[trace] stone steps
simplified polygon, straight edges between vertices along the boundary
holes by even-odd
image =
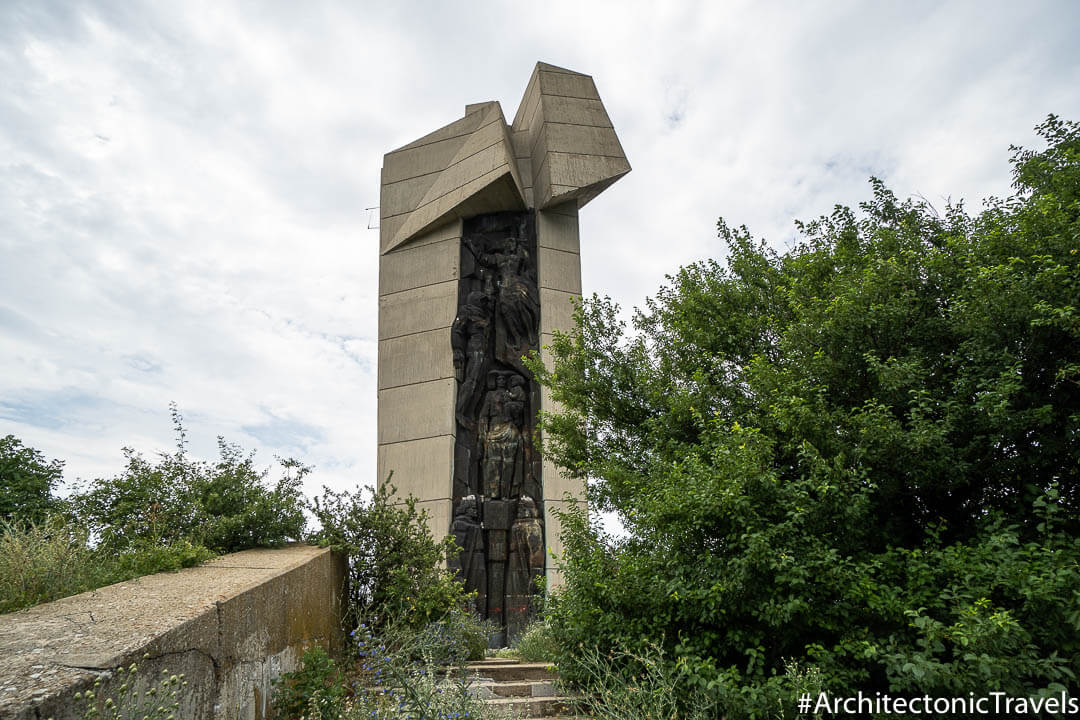
[[[475,692],[489,704],[508,710],[516,716],[525,719],[559,717],[570,720],[577,710],[577,698],[560,695],[555,683],[558,677],[554,670],[546,663],[530,663],[504,658],[493,658],[468,664],[467,671],[478,679],[473,686]]]

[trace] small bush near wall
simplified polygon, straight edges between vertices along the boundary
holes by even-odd
[[[322,497],[314,500],[310,508],[322,528],[312,536],[315,542],[346,554],[348,561],[348,590],[347,627],[355,629],[361,618],[379,624],[392,617],[405,619],[416,628],[441,620],[452,611],[466,608],[468,599],[463,587],[444,566],[444,561],[456,548],[450,536],[438,542],[431,538],[426,513],[416,510],[416,499],[411,496],[401,503],[394,495],[396,488],[388,483],[378,489],[366,488],[372,499],[365,501],[360,493],[339,492],[325,489]]]

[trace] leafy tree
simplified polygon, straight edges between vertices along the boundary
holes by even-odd
[[[714,689],[734,716],[766,716],[791,703],[795,680],[785,667],[817,667],[826,686],[836,691],[887,690],[935,694],[985,690],[1046,691],[1075,683],[1080,667],[1080,325],[1080,126],[1052,116],[1037,129],[1050,145],[1042,152],[1013,148],[1015,194],[972,215],[955,205],[940,214],[924,202],[900,201],[877,179],[859,214],[845,208],[799,227],[804,239],[794,250],[780,255],[720,220],[719,233],[730,249],[726,266],[711,260],[682,268],[634,318],[631,333],[610,301],[594,297],[577,309],[577,330],[553,338],[551,369],[532,366],[566,411],[543,418],[547,454],[576,476],[590,478],[593,503],[618,512],[630,534],[622,540],[604,537],[579,514],[567,516],[568,582],[550,613],[565,654],[561,667],[573,677],[575,648],[656,641],[678,658],[686,681]]]
[[[42,522],[50,514],[56,511],[61,503],[51,494],[62,478],[63,462],[57,459],[47,462],[43,454],[32,448],[24,446],[21,441],[11,434],[0,439],[0,521],[21,524]]]
[[[214,464],[188,457],[186,436],[178,410],[173,406],[172,413],[177,435],[177,451],[161,454],[153,463],[129,447],[123,449],[127,467],[117,477],[96,479],[71,498],[72,511],[105,548],[121,551],[133,547],[188,542],[222,553],[260,546],[272,546],[303,539],[306,522],[301,484],[309,469],[294,460],[281,460],[284,472],[276,482],[268,484],[269,470],[256,470],[252,454],[245,454],[241,448],[218,437],[219,459]]]
[[[356,628],[361,620],[377,624],[403,618],[417,628],[443,619],[449,612],[466,608],[467,598],[463,586],[445,566],[446,558],[457,549],[451,536],[445,536],[440,542],[432,538],[427,521],[427,513],[416,509],[417,499],[411,495],[403,501],[395,496],[396,488],[387,482],[378,489],[366,488],[372,495],[369,501],[364,500],[361,493],[338,492],[325,488],[322,498],[315,498],[309,507],[322,528],[312,536],[318,543],[346,554],[348,565],[348,590],[347,627]]]

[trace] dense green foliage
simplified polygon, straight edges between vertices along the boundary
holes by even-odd
[[[551,629],[547,622],[542,619],[537,619],[530,623],[516,640],[514,650],[517,656],[526,662],[546,662],[553,661],[558,655],[558,647],[552,634]]]
[[[59,460],[46,461],[43,455],[35,449],[26,447],[13,434],[0,438],[0,521],[19,523],[35,523],[43,521],[51,513],[56,511],[59,503],[52,493],[62,478],[63,463]]]
[[[403,501],[395,497],[396,487],[387,483],[378,489],[366,488],[372,497],[366,501],[360,492],[335,491],[325,488],[322,498],[315,498],[310,507],[321,528],[312,538],[320,544],[346,554],[348,565],[348,590],[347,627],[356,628],[362,617],[378,624],[392,617],[407,617],[416,628],[440,620],[449,612],[464,608],[467,600],[463,587],[442,564],[455,548],[452,537],[446,536],[440,541],[434,540],[429,529],[426,511],[416,510],[417,499],[411,496]]]
[[[793,663],[817,673],[828,690],[946,695],[993,690],[1024,694],[1077,684],[1080,662],[1080,277],[1080,126],[1052,117],[1037,129],[1050,146],[1042,152],[1013,149],[1015,194],[972,215],[955,205],[941,215],[924,202],[901,202],[878,181],[859,214],[840,206],[828,217],[800,226],[803,241],[782,255],[720,221],[719,230],[730,251],[725,266],[711,260],[682,268],[626,329],[613,303],[593,297],[578,310],[578,331],[554,337],[552,368],[537,373],[566,411],[544,419],[547,453],[576,476],[591,478],[593,502],[620,514],[630,537],[606,538],[577,514],[567,519],[567,585],[548,615],[564,652],[559,667],[572,678],[583,648],[637,647],[650,640],[677,659],[685,682],[715,691],[731,717],[770,715],[792,705]]]
[[[316,646],[305,651],[301,658],[299,667],[294,671],[284,673],[274,681],[274,691],[272,701],[275,712],[286,720],[293,720],[308,716],[317,716],[327,720],[341,716],[345,698],[342,672],[333,658],[322,647]]]
[[[177,435],[177,452],[162,455],[153,463],[132,450],[125,447],[126,468],[117,477],[94,479],[63,500],[52,494],[61,477],[62,461],[45,462],[40,453],[11,436],[0,440],[0,464],[4,493],[0,496],[4,514],[0,519],[0,612],[6,612],[147,574],[189,567],[223,553],[259,546],[272,546],[303,538],[306,521],[300,481],[309,470],[293,460],[283,460],[284,475],[272,485],[267,482],[268,470],[257,471],[252,456],[219,438],[220,459],[213,464],[188,457],[186,435],[176,407],[171,408]]]
[[[219,459],[213,463],[188,457],[185,431],[176,407],[172,409],[178,449],[171,454],[163,453],[152,463],[130,448],[123,449],[127,467],[117,477],[96,479],[69,499],[72,513],[97,537],[102,547],[118,551],[139,546],[169,544],[186,541],[223,553],[261,546],[273,546],[303,539],[306,522],[301,484],[308,469],[293,460],[284,460],[282,477],[268,485],[269,470],[256,470],[252,454],[247,455],[237,446],[218,437]]]
[[[442,621],[419,627],[407,616],[383,617],[377,625],[362,620],[350,635],[349,662],[343,671],[319,648],[305,652],[299,670],[284,675],[277,683],[273,700],[275,715],[290,720],[319,717],[325,720],[363,720],[399,718],[429,718],[433,720],[506,720],[506,714],[495,706],[487,705],[473,686],[477,678],[464,667],[471,658],[463,650],[482,639],[484,648],[491,628],[465,613],[452,612]]]
[[[16,610],[147,574],[189,567],[212,558],[214,554],[204,547],[182,540],[163,545],[142,544],[119,553],[90,545],[88,529],[59,514],[38,523],[16,524],[0,521],[0,613]]]
[[[75,705],[73,709],[85,720],[175,720],[181,705],[181,698],[188,684],[184,674],[171,674],[165,669],[159,677],[141,675],[137,663],[132,663],[128,667],[120,666],[112,673],[99,675],[89,689],[74,694]]]

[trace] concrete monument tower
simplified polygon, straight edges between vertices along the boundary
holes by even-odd
[[[590,76],[538,62],[512,123],[508,125],[498,101],[466,105],[464,117],[384,156],[381,183],[378,378],[378,479],[381,484],[390,474],[400,496],[414,494],[430,515],[433,536],[452,533],[464,550],[454,562],[468,589],[477,591],[477,610],[507,630],[496,643],[517,635],[529,616],[538,577],[546,575],[550,586],[561,581],[548,552],[561,553],[558,521],[550,509],[563,505],[565,494],[584,499],[583,487],[540,458],[534,440],[538,411],[555,409],[521,362],[521,356],[550,343],[552,331],[572,328],[571,299],[581,294],[578,209],[631,169]]]

